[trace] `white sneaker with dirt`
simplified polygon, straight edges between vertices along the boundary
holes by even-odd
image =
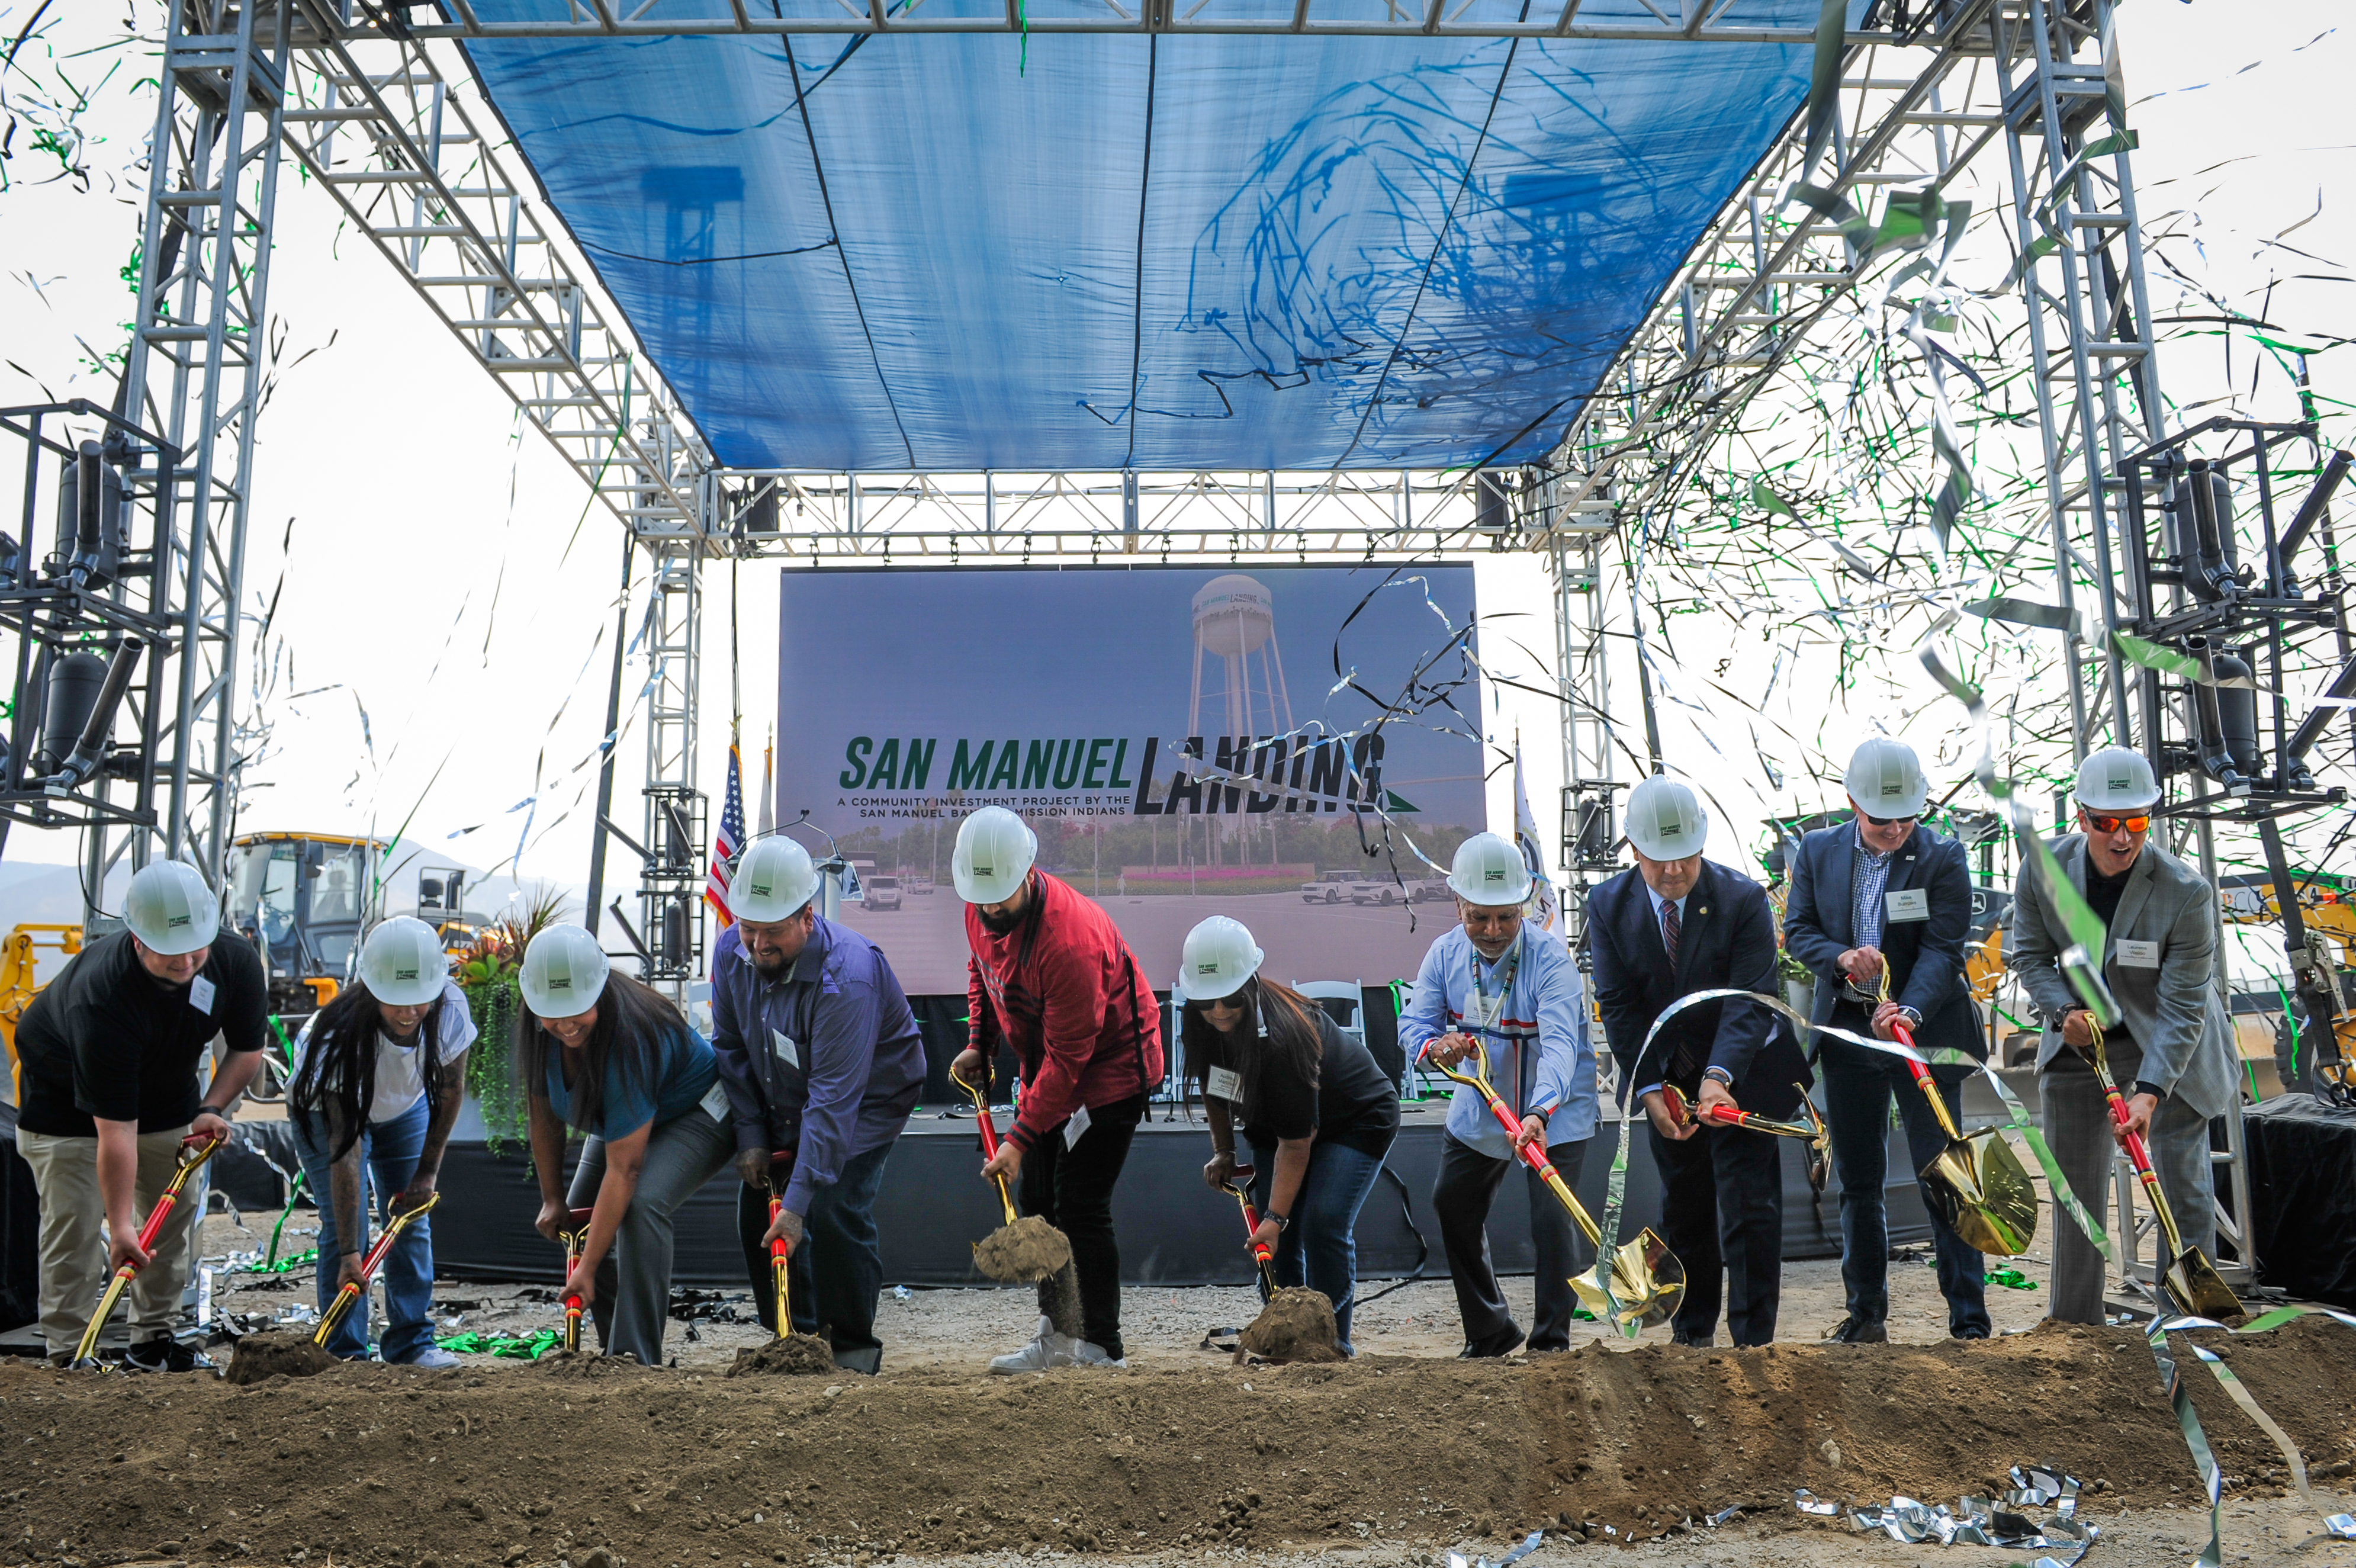
[[[1009,1375],[1044,1371],[1054,1368],[1076,1364],[1075,1349],[1081,1348],[1081,1342],[1055,1331],[1051,1319],[1042,1316],[1034,1339],[1018,1351],[991,1359],[989,1370],[993,1374]]]
[[[1080,1340],[1066,1340],[1071,1348],[1068,1364],[1080,1367],[1098,1367],[1117,1369],[1125,1369],[1125,1359],[1114,1359],[1095,1343]]]

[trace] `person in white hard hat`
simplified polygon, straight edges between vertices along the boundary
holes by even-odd
[[[229,1135],[233,1107],[259,1069],[269,1009],[263,966],[252,944],[221,933],[220,900],[194,866],[162,860],[135,872],[123,897],[124,928],[91,941],[31,1002],[17,1028],[19,1145],[39,1196],[40,1326],[52,1359],[70,1359],[110,1272],[128,1262],[142,1266],[128,1289],[129,1368],[188,1371],[211,1365],[201,1352],[176,1342],[172,1332],[191,1266],[199,1200],[177,1203],[151,1254],[136,1240],[149,1210],[174,1172],[184,1143]],[[228,1048],[208,1085],[197,1078],[208,1047],[218,1035]]]
[[[955,1076],[987,1091],[991,1061],[1001,1045],[1014,1053],[1023,1087],[1018,1114],[983,1175],[1020,1181],[1023,1208],[1064,1231],[1071,1243],[1084,1330],[1076,1339],[1055,1331],[1048,1316],[1055,1281],[1040,1284],[1040,1326],[1031,1344],[991,1362],[993,1373],[1011,1374],[1065,1365],[1123,1365],[1119,1252],[1110,1204],[1149,1092],[1162,1080],[1165,1065],[1158,1001],[1124,939],[1105,908],[1036,866],[1036,838],[1014,813],[992,805],[972,812],[959,825],[951,865],[956,891],[968,906],[969,1044],[951,1066]]]
[[[1483,1047],[1499,1095],[1523,1123],[1518,1139],[1509,1139],[1475,1090],[1459,1085],[1451,1102],[1431,1204],[1439,1219],[1462,1326],[1465,1359],[1503,1357],[1526,1342],[1496,1281],[1485,1226],[1496,1192],[1511,1167],[1522,1162],[1515,1144],[1541,1146],[1566,1183],[1575,1187],[1596,1122],[1595,1067],[1580,972],[1565,942],[1524,923],[1534,882],[1517,847],[1503,835],[1483,832],[1458,846],[1448,879],[1460,919],[1428,950],[1398,1028],[1403,1050],[1452,1066]],[[1561,1206],[1524,1163],[1536,1269],[1536,1307],[1526,1343],[1536,1351],[1568,1349],[1574,1304],[1569,1279],[1591,1264],[1590,1250]]]
[[[295,1039],[287,1101],[298,1158],[320,1214],[316,1295],[323,1314],[345,1283],[360,1283],[362,1260],[369,1247],[372,1213],[382,1223],[423,1203],[435,1191],[440,1164],[464,1099],[466,1057],[477,1034],[465,994],[448,974],[449,960],[433,926],[402,916],[377,925],[361,946],[359,980],[306,1021]],[[380,1265],[387,1320],[378,1353],[386,1363],[434,1368],[457,1365],[457,1358],[435,1347],[430,1313],[434,1270],[430,1215],[411,1221]],[[343,1359],[368,1358],[369,1297],[365,1295],[340,1321],[327,1348]]]
[[[712,1047],[734,1126],[740,1239],[764,1326],[776,1329],[769,1241],[787,1241],[793,1326],[807,1334],[827,1329],[839,1368],[873,1374],[883,1351],[873,1327],[883,1271],[874,1208],[889,1154],[922,1090],[926,1067],[921,1035],[900,983],[882,952],[861,934],[817,913],[820,876],[806,848],[788,837],[757,838],[742,852],[729,886],[734,922],[716,942],[712,961]],[[774,1225],[767,1215],[770,1184],[782,1187],[783,1207]]]
[[[1203,1095],[1215,1154],[1203,1171],[1213,1189],[1245,1181],[1260,1218],[1250,1244],[1271,1249],[1276,1283],[1318,1290],[1333,1304],[1341,1353],[1351,1356],[1355,1274],[1355,1226],[1398,1131],[1398,1091],[1359,1037],[1343,1033],[1322,1005],[1261,972],[1264,954],[1244,925],[1226,916],[1197,923],[1184,940],[1177,992],[1183,1001],[1180,1036],[1187,1076]],[[1239,1165],[1235,1149],[1237,1126],[1253,1149],[1252,1165]]]
[[[2157,1173],[2186,1245],[2216,1256],[2211,1119],[2240,1112],[2229,1026],[2215,990],[2217,890],[2191,867],[2147,840],[2161,789],[2144,755],[2120,746],[2089,754],[2077,773],[2074,792],[2079,832],[2051,842],[2060,869],[2108,928],[2100,970],[2124,1017],[2104,1034],[2107,1066],[2126,1094],[2132,1129],[2146,1137]],[[2099,1214],[2109,1187],[2117,1138],[2090,1059],[2094,1021],[2062,972],[2062,957],[2074,943],[2033,859],[2024,864],[2017,886],[2007,959],[2045,1025],[2038,1056],[2045,1134],[2072,1189]],[[2103,1322],[2104,1261],[2075,1225],[2056,1223],[2048,1316],[2078,1324]]]
[[[532,1160],[543,1201],[535,1227],[552,1240],[572,1227],[567,1209],[591,1209],[586,1239],[562,1293],[583,1297],[607,1354],[634,1356],[644,1366],[660,1366],[673,1254],[673,1213],[728,1163],[735,1149],[732,1118],[710,1046],[666,997],[633,978],[615,973],[593,934],[570,923],[548,926],[530,940],[520,968],[513,1052],[519,1082],[527,1098]],[[586,1136],[568,1190],[559,1184],[567,1126]]]
[[[1912,746],[1878,736],[1857,746],[1845,779],[1852,820],[1805,834],[1793,860],[1783,925],[1785,949],[1816,976],[1812,1021],[1890,1040],[1902,1022],[1919,1049],[1984,1058],[1987,1047],[1963,977],[1963,950],[1972,917],[1972,895],[1965,847],[1922,823],[1931,786]],[[1833,1161],[1839,1176],[1846,1316],[1826,1337],[1847,1344],[1887,1341],[1889,1245],[1885,1197],[1890,1117],[1893,1097],[1905,1130],[1911,1166],[1919,1172],[1943,1151],[1946,1137],[1903,1061],[1891,1056],[1826,1036],[1818,1046]],[[1926,1199],[1950,1335],[1958,1338],[1986,1338],[1989,1332],[1983,1255],[1954,1236]],[[1968,1064],[1933,1065],[1932,1073],[1949,1106],[1956,1104]],[[1885,968],[1890,1001],[1877,1000]]]
[[[1624,1104],[1642,1105],[1663,1192],[1660,1234],[1686,1267],[1687,1288],[1670,1326],[1677,1344],[1713,1344],[1722,1304],[1733,1344],[1761,1346],[1773,1339],[1779,1306],[1783,1237],[1781,1151],[1772,1134],[1676,1119],[1664,1090],[1672,1084],[1690,1101],[1733,1104],[1775,1120],[1789,1119],[1806,1092],[1810,1071],[1792,1029],[1767,1008],[1725,999],[1693,1004],[1651,1034],[1661,1015],[1691,992],[1731,988],[1773,996],[1777,990],[1775,930],[1764,888],[1742,872],[1703,857],[1709,821],[1692,788],[1657,774],[1637,784],[1627,798],[1626,832],[1636,864],[1589,894],[1587,925],[1599,1010],[1621,1074]]]

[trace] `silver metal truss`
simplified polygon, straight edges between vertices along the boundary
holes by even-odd
[[[741,556],[777,556],[809,563],[922,561],[946,565],[969,559],[1056,562],[1228,559],[1368,560],[1505,547],[1510,521],[1499,510],[1484,518],[1470,501],[1475,488],[1472,473],[1100,473],[851,475],[734,470],[714,476],[706,531]]]
[[[640,927],[650,961],[646,981],[668,989],[683,1004],[687,986],[701,974],[706,925],[702,897],[708,834],[704,797],[697,789],[698,716],[701,696],[702,544],[692,535],[645,541],[652,560],[648,602],[637,634],[649,660],[648,682],[640,700],[647,725],[644,845],[647,853],[639,890]]]
[[[442,74],[423,41],[353,25],[352,0],[306,0],[285,10],[293,32],[285,138],[291,151],[605,504],[640,537],[666,538],[700,526],[695,479],[713,465],[701,437],[652,364],[552,239],[530,198],[535,194],[499,155],[497,122]]]
[[[2129,169],[2133,137],[2126,133],[2123,102],[2111,102],[2110,0],[2017,0],[1997,9],[1993,29],[2010,165],[2014,220],[2031,349],[2058,603],[2067,610],[2088,599],[2087,612],[2067,633],[2074,755],[2082,758],[2106,729],[2119,745],[2136,745],[2122,663],[2108,633],[2136,614],[2119,561],[2119,464],[2159,438],[2162,413],[2138,218]]]
[[[1701,239],[1573,421],[1547,467],[1556,477],[1527,520],[1536,547],[1557,527],[1585,531],[1606,504],[1623,519],[1643,516],[1685,482],[1719,429],[1772,380],[1816,321],[1854,292],[1860,274],[1856,246],[1838,222],[1786,202],[1790,189],[1808,174],[1804,126],[1795,124],[1760,163]],[[1937,8],[1918,37],[1852,43],[1840,77],[1838,151],[1834,168],[1817,170],[1813,183],[1863,208],[1879,191],[1944,187],[2001,135],[2004,123],[1996,81],[1985,66],[1994,0],[1965,0]]]
[[[1380,16],[1348,0],[1261,0],[1258,6],[1213,5],[1206,0],[1098,0],[1073,16],[1032,16],[1020,0],[1004,0],[1001,10],[953,15],[920,15],[924,0],[787,0],[782,17],[748,0],[569,0],[565,16],[484,21],[474,0],[446,0],[447,21],[408,23],[415,36],[472,39],[642,38],[712,34],[1140,33],[1286,37],[1356,36],[1568,38],[1629,41],[1812,45],[1813,28],[1763,16],[1760,0],[1543,0],[1522,20],[1517,7],[1478,0],[1385,0]],[[1881,27],[1850,32],[1851,43],[1890,41],[1895,29]]]
[[[139,302],[124,380],[123,416],[160,435],[181,455],[165,480],[152,451],[123,469],[127,491],[155,518],[156,580],[169,585],[160,610],[170,639],[155,649],[149,700],[174,716],[158,735],[170,752],[148,764],[166,780],[157,822],[111,846],[105,822],[93,822],[85,843],[85,897],[100,900],[106,869],[126,851],[134,868],[156,852],[190,861],[218,886],[232,826],[239,772],[237,706],[241,598],[255,421],[266,382],[267,294],[287,59],[284,46],[259,30],[254,8],[222,0],[184,0],[174,5],[162,63],[147,206],[141,239]],[[89,788],[102,800],[107,788],[103,772]]]

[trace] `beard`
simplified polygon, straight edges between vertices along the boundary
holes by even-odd
[[[1003,910],[994,913],[988,909],[976,906],[975,910],[977,917],[987,930],[997,936],[1003,936],[1012,932],[1023,918],[1024,910]]]
[[[756,972],[765,981],[773,982],[783,977],[795,961],[772,949],[765,955],[747,948],[746,954]]]

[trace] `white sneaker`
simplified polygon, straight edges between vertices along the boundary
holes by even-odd
[[[989,1370],[993,1374],[1007,1375],[1044,1371],[1053,1368],[1075,1364],[1075,1349],[1080,1342],[1055,1332],[1049,1318],[1042,1316],[1034,1339],[1018,1351],[991,1359]]]
[[[1126,1359],[1114,1359],[1093,1342],[1068,1339],[1066,1343],[1071,1347],[1069,1364],[1081,1367],[1104,1367],[1125,1369]]]

